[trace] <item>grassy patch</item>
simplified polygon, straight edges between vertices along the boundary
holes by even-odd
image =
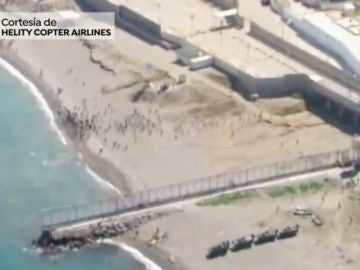
[[[225,194],[212,198],[200,201],[201,202],[196,203],[197,206],[211,206],[230,205],[236,203],[244,199],[246,199],[250,198],[254,196],[254,193],[250,192],[237,192],[235,193]]]
[[[301,184],[299,187],[300,192],[303,193],[307,193],[309,190],[309,185],[307,184]]]
[[[315,193],[321,190],[325,187],[326,183],[325,182],[311,181],[313,182],[303,183],[296,186],[289,186],[272,188],[267,192],[269,196],[274,198],[281,197],[287,195],[305,194],[309,192]]]
[[[282,187],[272,188],[268,193],[269,196],[274,198],[279,197],[286,195],[292,194],[293,195],[297,193],[296,188],[295,188],[291,186],[284,186],[286,187]]]
[[[319,191],[325,187],[325,183],[323,182],[317,182],[313,181],[313,182],[301,184],[299,187],[300,192],[303,194],[310,192],[311,192],[315,193]]]
[[[311,182],[310,185],[310,189],[314,192],[316,192],[324,188],[325,187],[325,183],[323,182]]]

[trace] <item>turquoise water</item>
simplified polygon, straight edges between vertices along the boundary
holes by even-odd
[[[102,198],[111,195],[111,191],[107,190],[92,179],[85,171],[74,150],[62,144],[55,132],[50,127],[49,120],[30,91],[18,80],[0,67],[0,270],[79,270],[83,269],[92,270],[131,270],[132,261],[131,257],[115,248],[99,249],[99,248],[66,255],[64,258],[55,261],[27,252],[23,250],[31,241],[35,237],[39,235],[41,226],[40,213],[41,209],[66,204]]]

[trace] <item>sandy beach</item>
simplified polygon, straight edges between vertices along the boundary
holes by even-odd
[[[133,55],[110,44],[98,44],[92,49],[81,41],[17,41],[10,44],[3,43],[2,55],[21,69],[40,87],[58,115],[59,123],[82,150],[89,159],[89,163],[104,177],[124,191],[136,191],[158,186],[166,185],[227,171],[237,170],[243,167],[315,153],[345,148],[351,146],[351,137],[336,128],[325,123],[319,118],[306,110],[299,100],[289,99],[261,101],[259,105],[248,102],[223,84],[224,76],[211,69],[204,72],[192,73],[182,67],[181,72],[188,75],[188,83],[181,85],[175,85],[163,93],[158,91],[160,86],[165,83],[173,84],[177,77],[156,68],[154,64],[130,59]],[[274,104],[290,104],[290,110],[296,105],[296,113],[283,115],[272,108]],[[107,162],[106,169],[100,170],[103,166],[91,161],[96,156]],[[147,89],[136,103],[132,99],[148,85],[152,85],[153,90]],[[106,70],[91,58],[97,56],[109,66]],[[135,39],[119,30],[119,41],[129,38]],[[150,47],[138,40],[132,41],[143,47]],[[116,75],[108,70],[116,70]],[[181,69],[177,65],[174,70]]]
[[[292,158],[308,154],[330,151],[350,147],[352,142],[351,136],[326,123],[319,117],[309,112],[301,99],[292,97],[264,100],[254,103],[249,102],[231,88],[227,77],[212,68],[195,73],[175,64],[176,57],[175,53],[147,43],[118,28],[114,42],[84,41],[1,41],[0,56],[8,61],[36,84],[54,112],[59,126],[65,131],[70,142],[95,172],[115,186],[124,194],[170,184],[227,171],[235,171],[248,166]],[[212,270],[224,268],[224,260],[228,260],[226,269],[238,269],[240,260],[249,269],[260,269],[274,262],[274,269],[284,269],[290,264],[295,268],[336,269],[356,269],[345,265],[339,251],[327,250],[327,245],[321,247],[323,238],[314,243],[307,234],[290,241],[257,248],[255,254],[251,251],[226,257],[210,263],[203,259],[207,248],[219,241],[238,237],[241,232],[250,232],[278,207],[289,206],[288,198],[281,198],[276,201],[265,196],[258,200],[254,200],[233,206],[222,206],[215,208],[193,206],[183,211],[145,226],[140,235],[141,241],[124,240],[159,262],[164,269],[180,268]],[[148,236],[158,227],[168,229],[171,234],[168,241],[160,245],[160,250],[147,247]],[[279,226],[283,226],[285,217],[295,222],[287,213],[288,207],[270,221]],[[76,8],[75,4],[55,1],[49,9]],[[333,209],[337,199],[335,192],[329,200],[329,209]],[[186,76],[186,84],[176,84],[181,74]],[[329,257],[333,259],[335,264],[322,262]],[[169,257],[175,257],[176,264],[169,262]],[[255,219],[253,213],[262,213]],[[309,203],[317,199],[310,196]],[[162,90],[163,85],[167,85],[168,89]],[[311,234],[311,228],[304,229]],[[315,255],[314,248],[321,255]],[[292,202],[291,207],[295,206],[297,202]]]

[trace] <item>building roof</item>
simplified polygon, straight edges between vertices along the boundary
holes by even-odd
[[[349,51],[350,51],[360,64],[360,25],[357,29],[352,26],[347,25],[342,22],[338,22],[332,19],[323,12],[316,12],[304,16],[304,20],[308,21],[312,25],[320,30],[326,35],[330,37],[335,40]],[[350,25],[354,25],[358,22],[354,19],[348,18]]]

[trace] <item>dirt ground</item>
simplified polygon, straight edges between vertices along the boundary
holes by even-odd
[[[358,269],[360,263],[358,256],[360,249],[360,240],[359,236],[360,224],[360,189],[356,188],[352,190],[342,188],[338,178],[325,178],[331,180],[317,179],[313,181],[253,191],[245,194],[204,202],[202,206],[185,207],[184,211],[152,222],[140,229],[140,238],[147,242],[158,227],[161,233],[168,232],[169,238],[164,242],[158,243],[158,247],[167,252],[169,257],[176,262],[184,264],[190,269],[200,269],[207,270],[224,269],[235,270],[242,266],[248,269],[299,269]],[[264,230],[274,228],[281,229],[287,226],[293,226],[299,223],[300,229],[296,237],[259,245],[253,245],[252,248],[234,253],[229,251],[226,256],[210,260],[205,259],[207,248],[226,240],[230,241],[252,233],[256,235]],[[294,209],[299,206],[310,209],[324,221],[323,226],[315,226],[312,222],[310,217],[300,217],[293,214]]]

